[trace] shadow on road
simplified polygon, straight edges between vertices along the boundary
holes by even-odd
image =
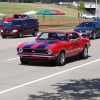
[[[50,92],[44,92],[43,90],[38,92],[38,95],[33,95],[35,94],[29,95],[29,100],[100,100],[100,78],[96,78],[98,79],[86,79],[88,80],[84,79],[78,80],[73,80],[65,81],[64,83],[60,83],[54,84],[52,86],[53,89],[55,89],[56,93],[55,92],[53,93],[48,90],[46,90]]]

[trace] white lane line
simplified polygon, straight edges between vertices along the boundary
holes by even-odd
[[[65,70],[54,74],[52,74],[48,76],[38,79],[25,83],[11,88],[1,91],[0,90],[0,94],[1,94],[12,91],[13,90],[26,86],[32,84],[36,82],[38,82],[51,77],[64,73],[78,68],[91,64],[96,62],[100,61],[100,59],[99,59],[92,61],[78,66],[76,66],[76,67]]]
[[[17,58],[13,58],[4,60],[4,61],[8,61],[18,59],[20,57],[15,57]]]

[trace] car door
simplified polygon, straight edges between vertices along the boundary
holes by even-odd
[[[78,34],[74,32],[72,33],[70,33],[69,36],[69,42],[71,46],[70,49],[70,55],[72,56],[77,55],[80,51],[80,38]]]
[[[65,33],[67,34],[60,34],[62,35],[58,37],[62,38],[59,40],[63,41],[63,45],[65,50],[66,50],[66,57],[71,57],[72,55],[72,49],[73,45],[69,40],[69,34]]]
[[[33,29],[31,19],[27,19],[26,22],[27,20],[27,34],[32,34],[33,30],[31,29]]]
[[[28,34],[28,30],[27,25],[28,27],[27,22],[28,21],[24,20],[22,25],[23,29],[23,34],[26,35]]]
[[[67,54],[66,52],[66,57],[70,57],[78,54],[80,50],[80,38],[78,34],[76,33],[70,33],[65,35],[69,38],[65,40],[67,41],[64,41],[63,43],[64,45],[64,49],[65,47]]]

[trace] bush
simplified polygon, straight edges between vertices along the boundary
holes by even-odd
[[[79,9],[84,10],[85,9],[84,2],[80,1],[79,2],[79,7],[78,5]]]

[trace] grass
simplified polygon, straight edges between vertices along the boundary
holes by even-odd
[[[68,8],[65,6],[54,5],[40,4],[31,3],[31,4],[16,3],[0,3],[0,13],[3,13],[7,15],[7,16],[11,16],[15,13],[22,13],[27,12],[32,10],[37,11],[43,10],[46,9],[51,9],[49,10],[57,9],[61,11],[65,12],[65,14],[64,18],[66,18],[67,20],[67,16],[69,20],[70,19],[74,19],[72,18],[77,19],[78,10],[74,8]],[[31,16],[34,17],[34,15]]]

